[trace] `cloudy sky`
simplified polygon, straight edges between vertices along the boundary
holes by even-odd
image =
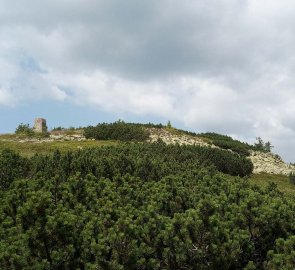
[[[166,123],[169,119],[174,126],[198,132],[213,131],[229,135],[253,143],[257,136],[273,143],[275,152],[280,154],[287,161],[295,161],[295,2],[290,0],[184,0],[180,1],[164,0],[30,0],[24,1],[0,0],[0,132],[12,132],[19,123],[32,123],[36,116],[47,118],[48,126],[83,126],[105,121],[114,121],[120,118],[126,121]]]

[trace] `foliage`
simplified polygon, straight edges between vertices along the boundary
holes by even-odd
[[[235,140],[229,136],[219,134],[215,133],[202,133],[197,136],[210,139],[213,144],[223,149],[229,149],[241,155],[248,156],[249,156],[249,150],[253,149],[254,148],[250,145],[246,143],[241,142],[237,140]]]
[[[235,140],[229,136],[215,133],[202,133],[197,135],[204,138],[210,139],[213,144],[223,149],[228,149],[233,151],[241,155],[248,156],[249,156],[249,150],[252,150],[266,152],[270,152],[273,147],[271,143],[269,142],[264,142],[260,137],[256,138],[257,142],[253,145]]]
[[[160,123],[161,124],[155,124],[150,122],[148,123],[142,123],[144,124],[140,123],[133,123],[133,125],[139,126],[147,128],[157,128],[159,129],[164,128],[164,125]]]
[[[12,161],[17,170],[11,174],[10,170],[3,170],[1,177],[11,177],[10,185],[0,190],[0,269],[108,269],[112,270],[129,269],[155,270],[160,269],[284,269],[290,261],[294,242],[292,236],[295,232],[295,198],[282,195],[274,186],[264,189],[252,185],[245,179],[220,173],[218,170],[237,175],[249,174],[251,170],[247,159],[231,152],[218,149],[192,146],[166,145],[162,143],[149,144],[139,143],[132,143],[109,147],[105,147],[62,154],[58,151],[49,156],[37,155],[29,159],[25,159],[12,152],[0,153],[5,165]]]
[[[0,191],[1,189],[5,190],[9,188],[11,184],[15,179],[20,178],[27,176],[29,168],[28,160],[24,159],[14,152],[8,149],[4,150],[0,153]]]
[[[120,120],[110,124],[105,123],[99,124],[96,126],[89,126],[84,129],[84,134],[86,138],[93,138],[97,140],[109,140],[132,141],[146,141],[149,137],[149,132],[142,126],[135,124],[130,123],[126,123]]]
[[[275,270],[279,270],[283,269],[288,270],[292,270],[294,269],[295,261],[295,236],[291,235],[290,237],[285,240],[281,238],[280,238],[276,240],[275,250],[272,250],[268,252],[268,257],[269,261],[268,261],[266,266],[268,269]]]
[[[55,127],[51,130],[54,131],[61,131],[65,130],[65,128],[60,126],[56,127]]]
[[[19,124],[15,131],[15,134],[21,135],[32,136],[34,135],[34,133],[32,129],[30,128],[29,124],[25,124],[21,123],[22,124]]]
[[[246,176],[251,174],[253,169],[253,165],[250,160],[230,152],[214,148],[194,146],[165,145],[164,143],[144,144],[143,143],[133,144],[128,143],[119,145],[115,147],[105,147],[69,153],[63,158],[67,159],[66,165],[67,165],[66,171],[78,171],[85,175],[89,173],[97,174],[95,173],[107,170],[107,176],[113,175],[118,172],[119,167],[121,174],[132,173],[144,180],[158,180],[163,176],[169,173],[173,174],[173,172],[179,170],[183,171],[191,169],[192,170],[197,166],[213,167],[219,171],[225,173],[235,176]],[[58,170],[57,163],[49,156],[47,157],[38,157],[36,160],[43,163],[39,167],[45,167],[41,170],[48,170],[51,174]],[[64,164],[63,159],[60,163]],[[35,160],[33,163],[36,164]]]
[[[272,147],[273,148],[272,144],[268,141],[269,142],[264,142],[261,137],[257,137],[256,139],[257,141],[254,145],[255,150],[261,151],[264,152],[271,152]]]
[[[49,135],[49,133],[47,131],[47,126],[42,127],[42,133],[36,133],[32,128],[31,129],[29,124],[24,124],[22,123],[16,128],[15,133],[16,135],[20,135],[26,137],[34,137],[41,138],[48,137]]]

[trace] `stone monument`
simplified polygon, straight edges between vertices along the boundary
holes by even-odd
[[[34,126],[33,131],[37,133],[46,133],[47,131],[47,129],[46,120],[42,118],[36,118],[34,122]]]

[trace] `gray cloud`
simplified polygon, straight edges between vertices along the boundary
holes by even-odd
[[[288,160],[293,160],[295,127],[294,122],[294,67],[295,29],[294,18],[295,4],[289,0],[236,1],[232,0],[136,1],[53,0],[49,1],[21,1],[17,4],[12,1],[0,0],[0,105],[10,104],[16,105],[31,100],[49,99],[96,106],[103,110],[142,115],[152,115],[178,121],[188,128],[201,131],[214,130],[252,141],[259,135],[277,145],[276,150]]]

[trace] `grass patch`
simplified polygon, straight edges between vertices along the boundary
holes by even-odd
[[[42,139],[50,137],[48,133],[33,133],[29,135],[27,134],[0,134],[0,141],[3,140],[14,140],[31,139]]]
[[[0,138],[1,140],[4,139],[14,139],[28,137],[26,136],[18,135],[10,133],[6,133],[8,134],[0,134]]]
[[[41,154],[50,154],[57,150],[62,152],[73,151],[78,150],[82,148],[83,149],[98,147],[115,145],[119,143],[116,141],[79,141],[47,142],[38,143],[30,142],[22,142],[24,143],[13,141],[0,141],[0,151],[5,149],[9,149],[13,150],[17,152],[21,155],[25,157],[30,157],[38,153]]]
[[[258,186],[265,188],[268,184],[272,182],[275,183],[280,191],[286,194],[295,195],[295,185],[293,184],[289,181],[289,177],[284,175],[278,175],[263,173],[259,173],[261,174],[254,174],[249,178],[250,183],[255,184]]]

